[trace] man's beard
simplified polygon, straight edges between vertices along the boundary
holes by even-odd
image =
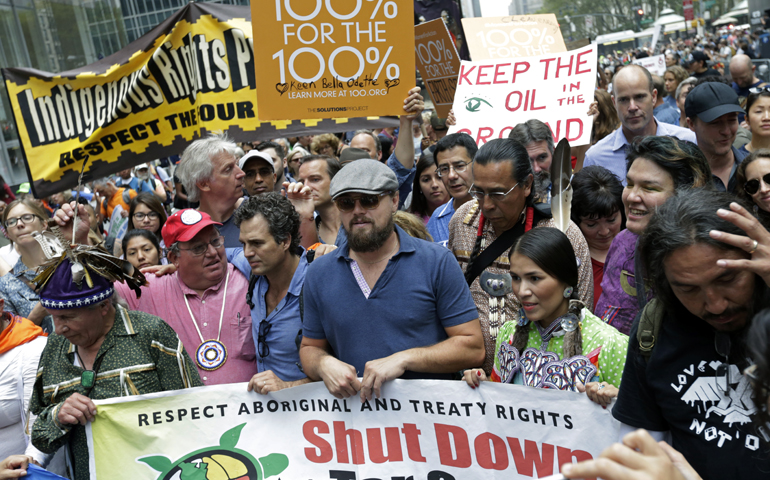
[[[372,227],[368,232],[355,231],[349,226],[355,221],[362,217],[355,217],[351,219],[350,224],[345,229],[348,236],[348,243],[351,250],[357,252],[372,252],[377,250],[383,246],[394,230],[394,221],[391,215],[387,224],[380,229],[373,223],[371,223]]]
[[[548,171],[542,170],[539,172],[534,174],[534,181],[535,197],[538,199],[547,199],[548,194],[548,190],[551,184],[550,175]]]

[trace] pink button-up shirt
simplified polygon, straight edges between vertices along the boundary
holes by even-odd
[[[143,311],[162,318],[176,331],[188,353],[195,363],[196,350],[202,342],[186,306],[183,295],[187,297],[190,307],[204,340],[217,339],[220,315],[223,300],[225,279],[205,291],[202,297],[183,283],[176,273],[160,277],[150,274],[146,276],[150,286],[142,287],[141,298],[137,299],[135,293],[123,283],[115,283],[116,290],[125,299],[132,310]],[[225,345],[227,352],[227,360],[219,369],[209,372],[198,367],[199,374],[204,384],[209,385],[246,382],[257,372],[256,353],[252,333],[252,322],[249,308],[246,302],[246,295],[248,288],[248,280],[228,262],[229,279],[226,302],[219,341]]]

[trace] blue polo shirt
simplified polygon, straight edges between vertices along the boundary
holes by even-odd
[[[618,177],[624,186],[626,185],[626,147],[629,143],[622,131],[621,126],[612,133],[595,144],[586,152],[583,167],[594,165],[599,165],[606,168]],[[681,140],[685,140],[697,144],[697,140],[694,132],[688,129],[656,121],[657,127],[656,136],[673,136]]]
[[[251,311],[252,323],[252,332],[257,354],[257,364],[259,372],[271,370],[283,381],[293,381],[302,379],[307,376],[300,370],[299,355],[296,341],[302,326],[299,307],[299,300],[305,279],[308,265],[306,253],[303,248],[303,253],[293,277],[286,295],[269,315],[265,316],[266,308],[265,296],[270,285],[264,276],[258,276],[256,284],[252,293],[252,301],[255,306]],[[226,249],[228,261],[248,278],[251,274],[251,268],[248,261],[244,256],[242,248]],[[265,319],[271,326],[265,340],[270,352],[264,358],[259,355],[260,349],[258,345],[259,324]]]
[[[450,196],[449,202],[435,209],[428,222],[426,228],[433,238],[434,242],[438,243],[446,247],[448,242],[449,230],[449,224],[451,219],[455,212],[453,204],[453,200]]]
[[[363,294],[350,267],[351,260],[347,244],[315,260],[308,269],[303,293],[304,301],[303,335],[312,339],[327,339],[337,359],[353,366],[361,377],[367,361],[383,358],[407,349],[430,346],[448,338],[445,329],[477,319],[478,313],[458,263],[449,250],[433,243],[411,237],[400,228],[396,227],[400,245],[398,252],[392,257],[374,286],[368,299]],[[406,372],[401,378],[450,379],[450,374]]]

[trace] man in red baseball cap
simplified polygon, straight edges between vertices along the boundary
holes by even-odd
[[[176,331],[197,367],[203,383],[207,385],[228,383],[247,382],[257,373],[256,354],[252,333],[250,309],[245,301],[249,281],[226,260],[224,238],[216,227],[222,224],[212,220],[208,213],[186,208],[175,213],[168,218],[161,232],[168,249],[167,259],[176,266],[176,273],[159,277],[147,274],[148,286],[143,287],[140,299],[122,283],[114,286],[133,310],[140,310],[161,317]]]

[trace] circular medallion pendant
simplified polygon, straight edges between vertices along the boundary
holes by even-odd
[[[227,356],[227,351],[224,345],[220,342],[216,340],[208,340],[201,344],[196,351],[196,362],[201,369],[208,371],[212,371],[218,369],[226,362]]]

